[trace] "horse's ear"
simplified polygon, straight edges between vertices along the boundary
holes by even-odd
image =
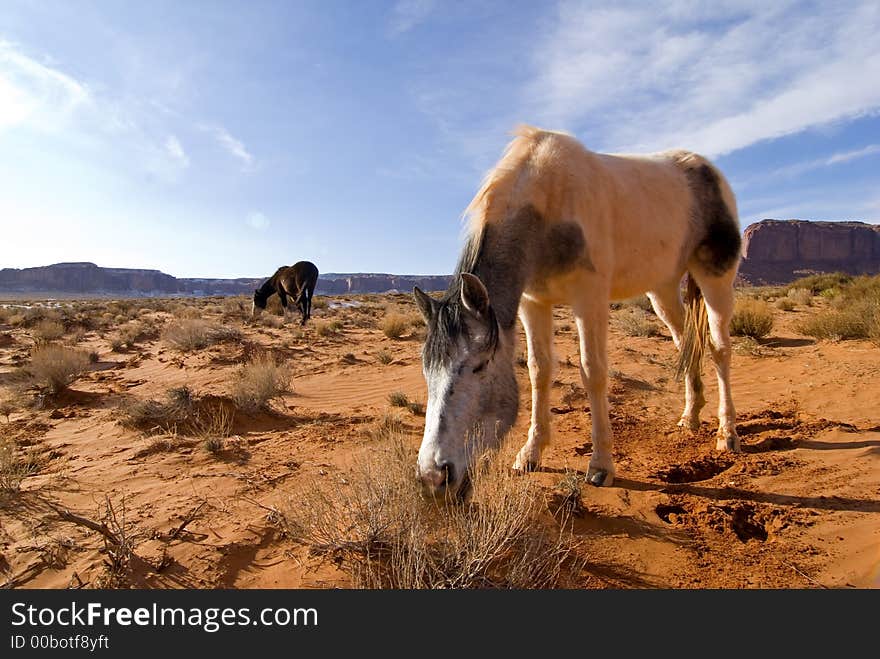
[[[413,290],[413,294],[416,302],[426,322],[429,322],[433,316],[434,312],[434,300],[420,289],[417,285]]]
[[[484,285],[478,277],[469,273],[462,273],[461,278],[461,299],[464,306],[467,310],[479,317],[485,317],[488,313],[490,302],[488,292]]]

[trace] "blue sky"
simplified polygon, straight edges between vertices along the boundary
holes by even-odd
[[[397,2],[207,2],[35,1],[1,0],[0,40],[0,267],[26,267],[64,261],[92,261],[104,266],[155,268],[179,277],[263,277],[282,264],[312,259],[323,272],[449,273],[461,244],[461,213],[519,122],[572,132],[594,151],[649,151],[681,147],[706,153],[726,172],[738,197],[742,226],[763,218],[880,221],[880,4],[876,0],[832,2],[526,2],[401,0]]]

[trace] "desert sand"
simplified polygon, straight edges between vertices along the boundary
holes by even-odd
[[[155,336],[114,352],[102,331],[86,331],[76,346],[97,353],[97,362],[65,392],[39,407],[23,406],[0,420],[0,432],[40,458],[40,469],[23,479],[19,491],[0,500],[0,582],[15,588],[101,587],[113,557],[101,532],[58,514],[65,510],[94,523],[106,518],[108,499],[132,542],[133,557],[115,586],[141,588],[349,588],[347,576],[282,533],[272,515],[302,478],[343,478],[354,456],[371,448],[371,427],[390,409],[402,417],[414,460],[424,420],[417,411],[390,408],[389,394],[402,391],[410,401],[426,401],[420,358],[423,330],[415,321],[399,339],[384,336],[380,320],[389,308],[416,317],[415,307],[405,294],[326,298],[303,331],[295,323],[277,327],[248,323],[246,317],[220,317],[217,301],[192,301],[202,316],[240,329],[240,337],[191,352],[177,351]],[[613,321],[609,340],[610,396],[618,476],[612,488],[582,487],[582,509],[572,522],[585,563],[578,588],[877,588],[880,579],[880,348],[867,341],[818,341],[795,332],[794,323],[810,309],[775,312],[775,329],[760,345],[734,353],[732,375],[743,452],[735,456],[714,451],[716,388],[709,364],[704,367],[707,403],[699,433],[677,429],[684,387],[671,376],[675,350],[665,326],[657,337],[626,336]],[[188,386],[197,395],[227,402],[236,369],[260,348],[287,362],[292,374],[291,391],[272,403],[271,410],[235,413],[229,438],[213,453],[191,438],[161,446],[149,433],[120,425],[121,411],[131,400],[161,399],[170,387]],[[565,473],[584,474],[591,450],[589,408],[579,380],[576,328],[567,309],[555,311],[556,373],[552,398],[554,439],[538,472],[527,474],[552,501]],[[35,342],[25,327],[0,324],[0,387],[11,386]],[[520,415],[509,441],[521,445],[527,432],[530,401],[527,368],[519,363]],[[173,318],[166,311],[144,309],[141,316],[160,326]]]

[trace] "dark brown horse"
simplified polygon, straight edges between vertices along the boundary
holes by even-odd
[[[313,263],[306,261],[300,261],[291,266],[282,266],[254,292],[252,318],[265,309],[268,298],[274,294],[278,294],[286,319],[288,311],[288,297],[294,301],[302,316],[301,324],[304,325],[310,317],[313,293],[317,282],[319,273],[317,268]]]

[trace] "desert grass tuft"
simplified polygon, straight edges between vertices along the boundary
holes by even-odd
[[[389,402],[392,406],[397,407],[406,407],[409,402],[407,395],[404,392],[396,391],[389,394]]]
[[[376,589],[528,589],[566,587],[583,566],[577,557],[573,535],[543,516],[546,504],[538,487],[529,479],[514,475],[503,462],[491,461],[473,470],[471,495],[464,503],[444,502],[424,497],[413,475],[414,453],[401,434],[393,434],[356,464],[352,471],[339,478],[306,480],[284,508],[281,520],[290,538],[308,547],[312,554],[331,560],[348,575],[354,587]]]
[[[773,312],[769,305],[764,301],[748,298],[737,300],[731,323],[731,334],[735,336],[747,336],[757,339],[767,336],[773,328],[774,323]]]
[[[55,344],[43,344],[35,347],[32,352],[30,364],[25,367],[26,372],[30,375],[36,384],[46,389],[51,394],[57,394],[65,390],[77,379],[89,369],[90,362],[88,354],[83,351]]]
[[[655,321],[650,318],[648,314],[644,310],[637,306],[625,307],[615,314],[614,319],[614,324],[624,335],[634,337],[651,337],[660,335],[660,329]]]
[[[271,401],[290,391],[291,375],[287,364],[279,364],[271,355],[263,354],[258,356],[252,361],[240,367],[235,380],[232,391],[232,399],[239,408],[249,411],[255,411],[268,408]]]
[[[396,339],[402,338],[412,327],[409,316],[399,313],[389,313],[382,319],[381,328],[383,333],[387,338]]]

